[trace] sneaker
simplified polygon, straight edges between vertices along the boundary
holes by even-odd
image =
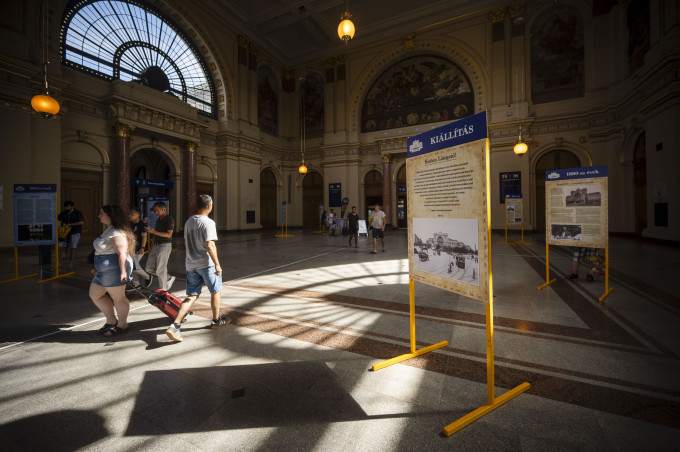
[[[177,328],[173,325],[171,325],[166,331],[166,335],[171,339],[175,341],[183,341],[183,337],[182,336],[179,328]]]
[[[231,323],[231,319],[230,318],[225,316],[226,315],[222,315],[216,320],[212,320],[210,326],[210,327],[214,329],[227,324]]]
[[[167,287],[166,291],[168,291],[169,292],[176,278],[174,277],[176,276],[172,276],[168,279],[167,283]]]
[[[149,275],[149,278],[145,280],[144,284],[144,288],[149,288],[151,286],[153,279],[153,275]]]

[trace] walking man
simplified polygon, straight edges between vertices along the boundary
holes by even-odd
[[[145,253],[148,234],[145,228],[146,227],[145,223],[141,220],[140,213],[137,209],[133,208],[129,212],[130,226],[131,228],[136,240],[136,248],[134,258],[134,269],[130,277],[131,278],[130,285],[133,288],[138,288],[143,284],[144,287],[148,287],[151,285],[152,277],[142,268],[140,263]]]
[[[386,214],[380,210],[380,207],[377,203],[374,207],[374,211],[371,217],[371,226],[373,242],[373,251],[371,251],[371,254],[377,254],[377,238],[381,238],[382,252],[385,252],[384,230],[387,221]]]
[[[78,242],[82,232],[82,226],[84,223],[84,217],[82,213],[75,208],[75,202],[68,200],[63,203],[65,210],[58,215],[58,219],[64,227],[71,228],[65,242],[60,242],[60,246],[65,246],[64,258],[66,258],[70,248],[71,251],[68,269],[72,270],[74,266],[74,262],[76,255]]]
[[[218,239],[214,221],[208,217],[213,205],[211,197],[207,195],[200,195],[197,200],[197,214],[188,219],[184,228],[184,232],[186,251],[186,258],[185,262],[187,275],[186,297],[173,324],[166,331],[167,336],[176,341],[183,341],[180,329],[182,321],[200,294],[204,283],[207,287],[211,295],[212,318],[211,329],[231,323],[231,319],[220,314],[222,279],[222,271],[217,254],[215,243]]]
[[[358,241],[359,219],[359,215],[357,214],[357,210],[355,206],[353,206],[351,212],[347,217],[348,221],[349,239],[349,246],[353,245],[352,244],[352,238],[356,239],[355,240],[355,247],[358,247]]]
[[[175,225],[175,221],[173,217],[168,215],[167,204],[162,201],[157,201],[153,206],[153,211],[158,217],[155,228],[149,227],[145,228],[148,234],[154,235],[153,246],[148,256],[145,271],[150,274],[155,274],[158,278],[159,288],[164,290],[169,291],[175,280],[174,276],[168,277],[167,268],[167,264],[172,248],[172,236]]]

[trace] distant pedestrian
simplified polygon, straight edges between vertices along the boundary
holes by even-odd
[[[377,254],[377,238],[381,238],[382,252],[386,252],[385,246],[384,235],[384,231],[387,220],[386,214],[380,210],[380,207],[377,203],[374,207],[374,211],[371,216],[371,227],[373,242],[373,251],[371,251],[371,254]]]
[[[129,212],[130,225],[136,241],[136,247],[134,257],[134,269],[131,276],[130,284],[131,288],[137,288],[141,286],[148,287],[151,285],[152,277],[142,268],[140,263],[145,254],[145,251],[147,243],[148,234],[145,229],[146,225],[140,218],[140,213],[137,209],[133,208]]]
[[[212,320],[210,326],[216,328],[230,323],[231,319],[220,314],[222,279],[222,271],[217,254],[215,243],[218,239],[215,222],[208,217],[213,207],[212,198],[208,195],[200,195],[197,200],[197,213],[187,220],[184,227],[184,232],[186,251],[185,265],[187,274],[186,297],[173,324],[166,331],[167,336],[176,341],[182,341],[183,337],[180,331],[181,323],[201,293],[202,285],[206,285],[211,295]]]
[[[353,237],[355,242],[355,247],[358,247],[358,240],[359,220],[359,216],[357,213],[357,209],[354,205],[351,210],[347,217],[348,222],[349,240],[349,246],[353,245],[352,244]]]
[[[75,208],[75,202],[68,200],[63,203],[65,209],[58,215],[58,219],[64,227],[71,229],[64,242],[60,242],[60,246],[65,247],[64,254],[64,258],[66,258],[70,249],[70,258],[68,266],[69,271],[73,269],[75,259],[77,252],[77,247],[82,231],[82,226],[84,223],[84,217],[82,213]]]

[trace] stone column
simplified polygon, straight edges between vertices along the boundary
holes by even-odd
[[[197,163],[196,153],[199,143],[195,142],[186,142],[185,145],[186,151],[184,154],[184,167],[182,171],[183,177],[182,185],[186,197],[185,200],[185,220],[187,219],[196,212],[196,205],[197,193],[196,189],[197,171]]]
[[[383,188],[382,192],[383,204],[383,209],[387,217],[387,225],[391,225],[393,219],[391,213],[391,171],[390,166],[391,154],[380,154],[383,162]]]
[[[130,125],[118,122],[113,125],[113,129],[115,133],[114,150],[111,161],[113,168],[113,173],[111,177],[111,182],[113,183],[112,198],[112,202],[120,206],[126,215],[129,213],[131,193],[130,172],[130,143],[133,138],[132,133],[136,127]]]

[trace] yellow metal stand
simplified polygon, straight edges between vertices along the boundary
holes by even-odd
[[[319,230],[317,231],[312,232],[315,234],[323,234],[324,230],[323,232],[323,226],[320,222],[319,226]]]
[[[285,211],[286,215],[285,230],[285,234],[284,231],[284,224],[281,225],[282,230],[281,234],[276,234],[275,237],[293,237],[293,235],[288,234],[287,231],[287,218],[288,220],[287,212],[287,208],[288,206],[286,204]]]
[[[410,311],[410,340],[411,352],[379,363],[372,366],[372,370],[376,371],[389,366],[421,355],[448,345],[448,341],[443,341],[418,350],[416,348],[415,321],[415,306],[414,283],[414,279],[409,279]]]
[[[599,301],[602,302],[613,290],[614,289],[609,287],[609,252],[608,248],[605,248],[605,293],[601,296],[599,297]]]
[[[72,275],[76,272],[71,272],[60,275],[59,272],[59,240],[55,244],[55,267],[56,273],[54,277],[49,278],[36,281],[37,284],[42,284],[42,283],[62,278],[68,276]],[[56,206],[56,211],[58,211],[58,202],[57,200],[58,196],[55,196]]]
[[[545,283],[541,285],[536,289],[540,290],[550,285],[555,282],[556,282],[557,278],[550,280],[549,275],[549,245],[550,244],[546,243],[546,283]]]
[[[486,344],[487,366],[487,404],[475,410],[443,428],[443,432],[447,437],[473,422],[520,394],[530,389],[530,384],[525,382],[496,398],[495,395],[494,342],[493,319],[493,288],[492,269],[491,250],[489,247],[489,299],[486,305]],[[487,238],[489,245],[491,242],[490,215],[487,226]],[[488,179],[489,165],[488,142],[487,140],[487,181]],[[487,205],[490,205],[489,192],[487,189]]]
[[[522,222],[521,229],[521,241],[517,242],[513,242],[516,244],[529,245],[533,244],[529,242],[524,242],[523,233],[523,224]]]
[[[18,271],[18,247],[14,245],[14,261],[15,277],[11,279],[0,281],[0,284],[3,284],[16,281],[19,280],[32,277],[37,276],[37,273],[26,275],[20,277]]]

